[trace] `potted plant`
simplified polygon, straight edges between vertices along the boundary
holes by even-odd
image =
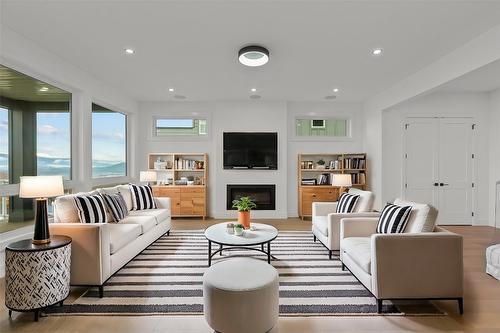
[[[237,236],[241,236],[243,233],[244,228],[243,224],[236,224],[234,227],[234,234]]]
[[[245,196],[233,201],[232,203],[233,203],[232,207],[237,209],[238,211],[238,223],[242,224],[246,230],[250,228],[250,212],[252,209],[257,207],[257,205],[253,202],[251,198],[247,196]]]
[[[320,169],[325,169],[325,161],[323,159],[319,159],[317,162],[317,168]]]

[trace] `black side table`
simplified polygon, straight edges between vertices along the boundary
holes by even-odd
[[[62,306],[63,302],[69,294],[70,284],[71,237],[55,235],[51,237],[51,243],[38,245],[32,244],[32,239],[26,239],[10,244],[6,248],[6,256],[5,260],[6,274],[5,303],[9,311],[9,317],[14,311],[21,312],[34,312],[34,319],[38,322],[39,311],[44,308],[58,303]]]

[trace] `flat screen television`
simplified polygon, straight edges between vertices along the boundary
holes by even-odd
[[[277,137],[277,133],[263,132],[225,132],[223,135],[223,161],[224,169],[269,169],[273,170],[277,169],[278,142]]]

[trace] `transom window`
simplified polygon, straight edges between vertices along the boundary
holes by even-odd
[[[295,121],[296,137],[336,137],[341,138],[350,136],[350,119],[332,118],[297,118]]]
[[[207,135],[207,119],[183,118],[156,118],[154,121],[154,127],[153,132],[155,136],[203,136]]]

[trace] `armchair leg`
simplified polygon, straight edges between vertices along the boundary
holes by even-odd
[[[170,230],[168,230],[166,234],[168,235],[166,236],[170,236]]]
[[[332,250],[329,250],[329,258],[331,261],[333,252]]]
[[[464,311],[463,306],[463,298],[459,298],[457,299],[459,310],[459,312],[462,316]]]
[[[317,236],[313,235],[313,241],[316,242],[316,237]]]
[[[341,263],[341,270],[344,271],[346,270],[346,267],[344,263]]]
[[[376,299],[377,305],[377,313],[380,313],[378,314],[382,313],[382,309],[383,301],[382,299]]]
[[[99,298],[103,298],[103,293],[104,293],[103,289],[103,285],[99,285],[101,286],[98,286],[99,294]]]

